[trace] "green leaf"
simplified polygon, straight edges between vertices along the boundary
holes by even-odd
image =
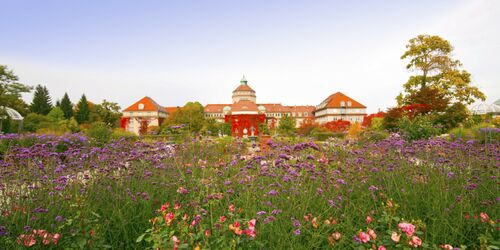
[[[138,243],[142,241],[146,234],[145,233],[141,235],[136,239],[136,243]]]

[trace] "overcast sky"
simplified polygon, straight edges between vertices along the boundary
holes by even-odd
[[[24,83],[31,85],[42,84],[48,87],[54,101],[67,92],[75,103],[84,92],[93,103],[105,100],[118,102],[123,109],[147,94],[163,106],[179,106],[190,100],[204,103],[230,103],[232,90],[236,88],[242,75],[246,76],[250,85],[257,93],[257,101],[261,103],[281,103],[287,105],[317,105],[330,94],[340,91],[368,106],[368,112],[374,112],[395,105],[395,98],[411,73],[404,68],[407,62],[400,59],[408,40],[420,34],[438,35],[450,41],[455,48],[454,55],[473,76],[473,83],[488,96],[487,103],[500,98],[500,0],[399,1],[288,1],[274,0],[252,1],[123,1],[102,1],[0,0],[0,64],[9,65]],[[24,95],[26,101],[31,102],[31,95]]]

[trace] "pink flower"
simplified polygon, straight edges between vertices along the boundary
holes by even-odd
[[[399,223],[398,226],[405,234],[409,237],[413,235],[415,231],[415,226],[410,223],[409,223],[403,222],[405,223]]]
[[[358,238],[360,239],[362,243],[368,243],[366,242],[370,241],[370,237],[367,233],[363,232],[359,232],[358,234]]]
[[[235,211],[235,207],[234,204],[230,204],[229,206],[229,210],[231,211]]]
[[[335,233],[331,233],[333,234],[331,235],[334,240],[338,241],[341,237],[341,233],[339,232],[333,232]]]
[[[210,236],[210,232],[207,228],[204,232],[204,234],[206,237]]]
[[[175,210],[177,210],[181,208],[181,204],[177,202],[175,202],[174,209]]]
[[[416,248],[417,247],[421,245],[422,244],[422,240],[417,236],[412,236],[409,242],[409,245]]]
[[[374,240],[376,240],[377,236],[374,230],[372,229],[368,229],[368,235]]]
[[[373,221],[372,217],[368,216],[366,218],[366,223],[369,224]]]
[[[36,244],[36,241],[34,235],[30,234],[28,235],[22,234],[18,237],[17,242],[17,243],[21,245],[21,244],[25,246],[30,247]]]
[[[386,250],[385,246],[382,245],[378,247],[377,250]]]
[[[486,213],[482,212],[480,214],[481,222],[487,222],[489,221],[489,217]]]
[[[174,218],[174,214],[171,212],[170,212],[163,216],[164,219],[166,224],[169,225],[171,224]]]
[[[163,204],[160,209],[160,211],[165,212],[163,211],[167,211],[166,210],[170,205],[170,203],[168,202],[164,204]]]
[[[397,234],[396,232],[392,232],[391,237],[392,240],[397,243],[398,241],[399,243],[400,239],[401,235]]]
[[[440,245],[441,250],[442,249],[449,250],[453,250],[453,246],[449,245],[450,244],[446,244],[444,245]]]
[[[247,229],[243,232],[245,232],[245,234],[252,238],[255,238],[256,237],[256,233],[255,230],[249,229]]]
[[[175,235],[173,236],[172,237],[172,241],[174,242],[174,246],[173,248],[174,250],[178,250],[178,246],[179,246],[180,241]]]
[[[52,239],[54,244],[57,245],[59,240],[61,236],[59,233],[55,233],[57,234],[54,234]]]
[[[219,220],[221,223],[225,222],[226,218],[225,216],[220,216]]]
[[[253,220],[248,221],[248,227],[253,230],[254,228],[255,230],[256,219],[251,219]]]

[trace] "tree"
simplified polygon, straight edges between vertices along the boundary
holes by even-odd
[[[287,135],[292,135],[296,130],[296,119],[287,114],[286,114],[280,119],[278,128],[279,132],[284,134]]]
[[[47,115],[47,117],[51,122],[56,124],[60,122],[61,121],[65,120],[65,118],[64,113],[60,107],[54,107]]]
[[[120,106],[116,103],[103,100],[101,104],[97,105],[94,105],[93,110],[97,115],[99,120],[103,122],[108,126],[113,127],[119,126],[118,121],[119,121],[121,117]]]
[[[473,103],[475,99],[485,100],[485,95],[476,87],[471,86],[471,81],[470,74],[465,70],[459,68],[462,66],[461,61],[451,58],[453,47],[449,42],[438,36],[420,35],[415,38],[410,39],[406,47],[407,49],[400,59],[410,59],[406,67],[417,74],[412,76],[403,86],[406,94],[400,97],[404,103],[408,103],[408,97],[420,91],[424,91],[428,88],[439,91],[445,99],[452,103],[458,102],[466,105]]]
[[[35,113],[29,113],[25,118],[23,122],[23,126],[24,130],[31,132],[35,132],[41,128],[45,128],[49,126],[51,122],[47,116],[42,115]]]
[[[35,90],[32,102],[30,106],[30,108],[31,112],[39,114],[46,115],[51,111],[52,107],[52,102],[48,90],[45,86],[39,85],[37,85],[35,89]]]
[[[79,124],[81,124],[89,121],[90,113],[90,111],[89,104],[85,95],[83,94],[77,105],[76,113],[75,114],[75,118]]]
[[[66,92],[60,102],[60,106],[59,106],[63,112],[66,119],[70,119],[73,115],[73,105],[71,102],[67,93]]]
[[[8,67],[0,64],[0,115],[5,115],[5,111],[2,107],[9,107],[14,109],[18,111],[21,115],[25,116],[29,111],[29,107],[23,100],[21,94],[30,92],[33,88],[19,82],[19,78],[15,75],[13,71],[8,69]]]
[[[187,131],[196,133],[200,131],[204,126],[206,122],[204,115],[204,109],[202,105],[198,102],[189,102],[185,104],[185,105],[169,115],[163,124],[163,127],[168,126],[166,127],[182,125]]]

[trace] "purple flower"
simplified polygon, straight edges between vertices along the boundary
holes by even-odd
[[[272,196],[274,196],[278,195],[278,191],[277,191],[273,189],[274,190],[269,191],[268,194]]]
[[[300,227],[301,225],[299,220],[294,219],[293,222],[294,227]]]
[[[371,185],[368,189],[370,190],[368,191],[374,192],[378,190],[379,189],[375,186]]]
[[[451,171],[449,173],[448,171],[447,177],[449,178],[453,178],[455,175],[455,173]]]
[[[278,209],[276,209],[271,212],[272,215],[276,215],[282,212],[282,210]]]
[[[266,217],[263,221],[264,224],[270,223],[276,220],[277,219],[273,216],[270,216]]]
[[[0,226],[0,236],[4,236],[7,235],[8,231],[7,233],[7,230],[5,226]]]
[[[301,234],[301,230],[300,229],[296,229],[295,231],[294,229],[294,234],[296,235],[300,235]]]
[[[258,214],[256,215],[263,215],[267,213],[264,211],[260,211],[256,213]]]

